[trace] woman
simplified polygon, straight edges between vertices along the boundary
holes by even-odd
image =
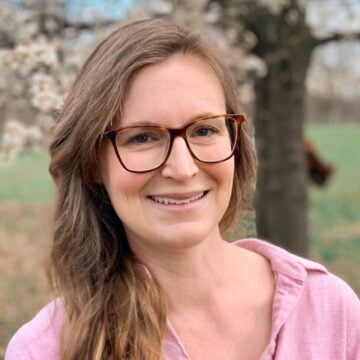
[[[51,172],[58,189],[56,219],[52,253],[53,277],[60,298],[46,306],[34,319],[19,330],[9,344],[6,359],[183,359],[355,359],[359,354],[359,301],[349,287],[318,264],[297,257],[260,240],[243,240],[230,245],[221,237],[234,218],[236,210],[247,205],[255,176],[255,158],[247,124],[241,114],[234,85],[227,70],[214,52],[197,37],[173,24],[160,20],[145,20],[120,28],[101,43],[86,61],[64,106],[51,146]]]

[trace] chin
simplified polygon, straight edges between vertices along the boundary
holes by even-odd
[[[199,229],[200,225],[194,226],[194,224],[187,226],[183,226],[178,224],[173,230],[168,229],[165,236],[158,237],[158,244],[169,249],[171,248],[175,250],[178,249],[178,250],[182,249],[183,250],[192,248],[206,242],[216,234],[219,234],[218,226],[214,229],[203,227]]]

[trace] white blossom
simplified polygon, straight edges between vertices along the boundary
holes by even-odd
[[[34,107],[38,109],[42,112],[47,113],[57,110],[61,107],[63,100],[61,96],[55,92],[50,90],[46,90],[48,91],[42,91],[37,93],[32,97],[31,102]]]
[[[173,6],[170,2],[162,0],[153,0],[148,2],[148,6],[147,9],[151,14],[156,15],[165,15],[170,14],[173,10]]]
[[[285,19],[287,23],[291,25],[295,25],[299,22],[300,18],[299,12],[294,9],[291,9],[291,10],[287,12]]]
[[[46,133],[48,135],[53,128],[55,124],[55,121],[53,117],[47,114],[40,113],[36,118],[36,123],[38,126],[44,137]]]
[[[20,45],[15,49],[19,54],[21,56],[29,62],[33,61],[32,62],[37,65],[43,65],[47,66],[51,68],[55,68],[58,64],[58,58],[56,53],[56,49],[49,43],[34,43],[27,46]]]
[[[0,65],[8,70],[17,72],[23,76],[27,76],[35,69],[43,67],[53,69],[57,67],[58,63],[58,59],[55,47],[48,43],[33,43],[25,45],[23,44],[18,45],[14,50],[0,50]]]
[[[272,14],[276,15],[280,14],[280,13],[287,4],[288,6],[288,0],[257,0],[257,1],[259,4],[260,5],[267,8]]]
[[[254,55],[248,55],[242,59],[242,67],[246,72],[250,73],[259,78],[264,77],[267,73],[267,67],[264,61],[260,58]]]
[[[75,78],[76,77],[72,74],[64,73],[59,80],[60,80],[61,87],[63,90],[63,94],[68,94],[70,91],[73,85]]]
[[[56,83],[54,77],[44,73],[38,72],[33,75],[30,79],[29,83],[30,87],[30,93],[32,94],[36,94],[40,92],[47,91],[51,91],[56,85]]]
[[[32,145],[33,145],[40,142],[42,140],[43,136],[41,129],[37,126],[34,125],[30,126],[26,129],[25,136],[27,144]]]
[[[0,68],[1,66],[4,70],[11,71],[16,69],[18,65],[17,66],[14,53],[12,50],[4,49],[0,49]]]
[[[240,99],[242,103],[246,104],[247,107],[250,107],[251,103],[255,100],[255,96],[254,87],[253,83],[249,81],[250,82],[245,82],[239,86],[239,93]]]
[[[210,3],[208,11],[205,14],[205,18],[207,23],[211,24],[215,24],[216,23],[220,20],[221,16],[221,8],[219,4],[214,2],[212,3]]]
[[[247,49],[251,49],[258,43],[258,39],[256,35],[253,32],[249,31],[245,31],[242,36],[243,42],[244,47]]]
[[[0,164],[7,164],[16,158],[17,155],[25,149],[30,148],[34,150],[38,149],[39,145],[43,142],[44,136],[39,126],[35,125],[26,126],[18,120],[14,119],[10,119],[5,122],[4,131],[1,139],[0,146]]]
[[[4,130],[1,141],[2,158],[2,162],[9,162],[13,160],[16,156],[16,155],[22,151],[24,146],[25,140],[26,129],[24,125],[19,121],[15,119],[11,119],[5,123]]]

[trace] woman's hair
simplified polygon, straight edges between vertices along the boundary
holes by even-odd
[[[54,234],[51,257],[53,281],[64,303],[66,313],[61,342],[62,358],[67,360],[110,359],[161,359],[162,341],[166,326],[166,301],[156,279],[149,274],[139,262],[129,247],[121,221],[115,212],[104,187],[96,181],[98,174],[98,154],[102,139],[102,134],[123,111],[129,85],[135,73],[142,67],[164,61],[175,54],[194,55],[209,64],[219,79],[225,94],[227,113],[240,113],[236,89],[228,71],[215,52],[199,37],[170,22],[162,20],[143,20],[121,27],[99,44],[84,64],[62,109],[50,148],[51,159],[50,172],[56,182],[57,192]],[[241,129],[240,140],[235,152],[235,169],[234,184],[230,203],[220,224],[223,231],[229,227],[237,210],[247,205],[255,176],[255,156],[250,137],[249,124],[244,123]]]

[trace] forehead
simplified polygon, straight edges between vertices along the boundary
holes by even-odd
[[[131,82],[128,92],[119,126],[128,126],[143,122],[155,123],[170,126],[180,126],[189,121],[204,114],[218,114],[226,112],[225,97],[220,81],[211,67],[203,60],[193,56],[178,54],[160,63],[147,66],[137,72]]]

